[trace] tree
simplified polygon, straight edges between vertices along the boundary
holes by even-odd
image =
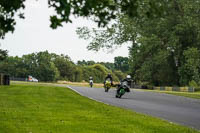
[[[14,30],[14,26],[16,25],[15,18],[14,18],[17,13],[20,18],[24,18],[23,13],[17,12],[21,9],[24,9],[25,7],[24,2],[26,1],[24,0],[14,0],[10,1],[6,0],[1,0],[0,3],[0,39],[5,37],[5,34],[11,31],[12,33]]]
[[[84,81],[82,80],[88,81],[90,76],[92,76],[94,80],[94,82],[98,82],[102,83],[103,82],[105,77],[108,73],[112,73],[113,77],[115,81],[119,81],[124,75],[121,71],[115,71],[110,69],[103,64],[107,64],[113,66],[115,65],[112,63],[105,62],[101,62],[101,64],[95,63],[92,61],[82,61],[87,64],[85,65],[81,65],[77,64],[77,65],[72,62],[69,56],[61,54],[62,55],[58,55],[54,53],[50,53],[47,51],[43,51],[45,52],[31,53],[33,54],[24,55],[21,57],[16,56],[16,57],[9,56],[4,60],[0,62],[0,73],[6,73],[10,75],[11,77],[20,78],[26,78],[30,75],[36,78],[40,81],[48,81],[65,80],[75,82],[73,81],[77,82]]]
[[[106,62],[97,62],[97,64],[99,64],[103,65],[108,69],[114,71],[115,70],[114,63]]]
[[[185,80],[185,77],[183,71],[187,71],[185,65],[189,59],[186,58],[184,54],[188,48],[195,48],[200,49],[200,9],[198,0],[194,1],[181,0],[176,0],[172,1],[168,1],[164,8],[167,12],[159,17],[153,17],[150,19],[147,17],[145,12],[143,12],[142,8],[138,8],[138,17],[131,17],[125,14],[121,14],[117,17],[117,21],[113,25],[102,30],[95,29],[89,30],[87,27],[79,28],[77,32],[81,38],[87,39],[91,39],[88,49],[97,51],[101,48],[111,48],[114,46],[112,45],[119,46],[124,43],[131,42],[132,46],[130,49],[130,62],[132,74],[135,80],[146,81],[152,84],[157,85],[184,85],[186,84],[180,81],[183,76]],[[193,77],[196,73],[193,72]]]
[[[4,50],[0,49],[0,61],[2,61],[6,59],[7,55],[7,50]]]
[[[73,78],[74,76],[74,81],[77,82],[81,82],[83,79],[83,69],[82,68],[77,66],[78,67],[75,67],[74,73]]]
[[[181,84],[186,85],[190,84],[189,83],[189,82],[194,81],[197,83],[199,83],[200,79],[200,74],[199,76],[200,68],[200,54],[198,49],[196,48],[190,47],[192,48],[189,48],[183,52],[183,57],[184,55],[185,62],[181,67],[179,70],[180,76],[181,74],[180,80]]]
[[[90,41],[88,46],[87,48],[88,50],[99,51],[100,49],[111,50],[117,48],[126,43],[129,42],[133,43],[135,40],[137,36],[137,31],[136,29],[134,20],[128,17],[121,14],[118,14],[116,21],[110,26],[106,27],[107,28],[96,29],[94,28],[90,29],[87,27],[79,27],[76,32],[79,36],[79,38]]]
[[[99,64],[95,64],[91,66],[82,66],[82,70],[83,74],[82,75],[84,80],[87,81],[88,81],[90,76],[92,76],[94,80],[94,82],[100,83],[104,83],[103,82],[108,73],[111,73],[112,77],[113,75],[113,80],[115,81],[119,81],[118,77],[110,70],[105,67],[104,65]]]
[[[122,80],[126,77],[126,74],[120,71],[114,71],[114,73],[120,82]]]
[[[92,0],[69,0],[71,1],[63,0],[48,0],[49,7],[54,9],[56,12],[56,14],[50,17],[51,24],[50,26],[55,30],[58,26],[62,26],[62,23],[67,22],[65,23],[71,22],[71,15],[74,15],[76,17],[91,17],[91,19],[98,23],[99,26],[105,26],[111,20],[116,18],[118,12],[119,13],[125,14],[133,18],[133,17],[137,17],[140,13],[141,12],[137,12],[142,9],[143,13],[144,14],[149,17],[155,16],[159,16],[161,14],[165,13],[165,6],[168,5],[168,0],[113,0],[100,0],[96,1]],[[24,18],[24,17],[23,13],[19,12],[19,10],[21,11],[25,8],[24,4],[25,0],[14,0],[10,1],[6,0],[1,0],[0,3],[0,38],[4,38],[6,33],[14,31],[14,27],[16,23],[14,17],[17,13],[20,18]]]
[[[43,51],[45,52],[34,53],[26,55],[25,54],[22,58],[25,65],[25,68],[29,71],[29,75],[31,75],[35,77],[41,81],[54,81],[58,79],[60,73],[59,72],[57,68],[54,63],[53,63],[51,54],[48,53],[48,51]]]
[[[75,70],[74,71],[75,66],[69,57],[64,55],[54,55],[53,58],[53,62],[60,73],[60,77],[63,79],[69,80],[72,81],[74,80],[74,77],[73,77]]]
[[[115,57],[114,60],[114,65],[116,70],[121,70],[123,72],[128,72],[129,70],[129,64],[128,57],[127,57],[117,56],[119,57]]]
[[[90,65],[94,65],[95,63],[95,62],[91,60],[92,61],[88,61],[82,60],[83,61],[78,61],[77,64],[82,66],[86,65],[86,66]]]
[[[24,78],[28,76],[28,71],[25,67],[22,59],[16,56],[17,57],[14,57],[10,56],[12,57],[7,57],[6,59],[1,62],[0,63],[0,73],[4,73],[8,74],[12,77],[19,77]]]
[[[168,1],[166,0],[130,0],[132,1],[124,0],[103,0],[99,1],[85,0],[75,0],[67,1],[63,0],[59,1],[55,0],[49,0],[49,6],[54,8],[56,11],[57,15],[53,16],[51,16],[51,23],[52,21],[51,27],[53,28],[57,28],[57,26],[62,26],[63,21],[64,22],[72,22],[70,18],[70,17],[73,13],[74,16],[81,17],[92,17],[94,21],[98,23],[99,26],[105,26],[111,19],[115,19],[117,15],[117,13],[122,12],[120,13],[126,14],[131,17],[137,17],[139,8],[142,8],[144,13],[145,14],[149,17],[154,15],[159,15],[164,12],[163,11],[165,5],[167,5]]]

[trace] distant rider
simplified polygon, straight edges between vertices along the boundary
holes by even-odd
[[[92,82],[93,84],[93,77],[90,76],[89,78],[89,82]]]
[[[90,76],[89,78],[89,82],[91,87],[93,86],[93,77]]]
[[[111,83],[112,86],[113,84],[113,79],[111,74],[109,72],[108,74],[105,78],[104,82],[104,86],[105,84],[108,79]]]
[[[91,76],[90,75],[89,80],[93,80],[93,77]]]

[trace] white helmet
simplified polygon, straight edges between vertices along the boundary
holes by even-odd
[[[131,76],[129,75],[128,74],[126,78],[128,79],[131,79]]]

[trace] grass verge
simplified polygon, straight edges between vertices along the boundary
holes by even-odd
[[[182,96],[196,99],[200,99],[200,91],[194,92],[181,92],[171,91],[167,91],[153,90],[139,89],[136,90],[143,91],[147,91],[159,93],[164,93],[178,96]]]
[[[200,92],[171,92],[167,91],[169,92],[166,91],[164,92],[160,92],[163,93],[170,94],[174,95],[187,97],[196,99],[200,99]]]
[[[152,117],[145,115],[139,114],[128,110],[115,107],[100,103],[89,99],[79,95],[71,90],[64,87],[48,86],[41,85],[37,84],[15,84],[10,86],[0,86],[0,132],[5,133],[123,133],[190,133],[199,133],[199,131],[189,128],[171,123]]]

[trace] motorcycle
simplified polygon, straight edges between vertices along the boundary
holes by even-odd
[[[111,81],[107,80],[106,81],[104,85],[105,92],[109,92],[107,91],[111,88],[112,84],[111,86]]]
[[[93,80],[89,80],[89,84],[92,89],[93,86]]]
[[[126,81],[122,82],[121,83],[117,85],[116,98],[122,98],[120,97],[126,93],[124,92],[130,92],[130,87],[129,89],[128,82]]]

